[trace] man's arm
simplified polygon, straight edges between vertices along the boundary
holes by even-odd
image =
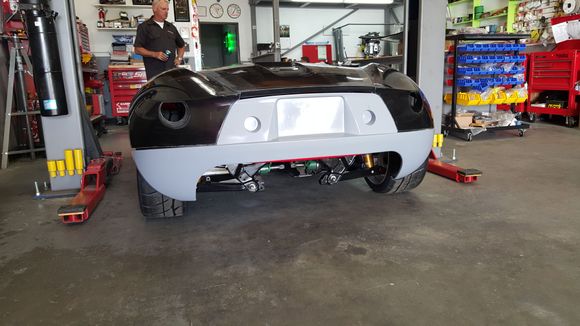
[[[160,51],[156,52],[154,51],[150,51],[142,47],[135,47],[135,53],[141,55],[145,57],[149,57],[157,59],[161,61],[167,61],[169,57],[164,53]]]
[[[176,66],[182,63],[183,58],[185,51],[186,44],[179,32],[175,26],[173,26],[174,34],[175,32],[176,37],[175,41],[177,49],[177,53],[174,64]]]
[[[185,51],[185,46],[184,46],[177,49],[177,54],[174,62],[176,66],[181,64]]]

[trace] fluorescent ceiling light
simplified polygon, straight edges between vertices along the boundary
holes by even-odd
[[[395,1],[393,0],[344,0],[343,3],[348,4],[391,4]]]
[[[350,4],[391,4],[395,1],[393,0],[291,0],[292,2],[311,3],[334,3],[341,4],[339,3]]]
[[[343,1],[339,0],[290,0],[293,2],[310,3],[343,3]]]

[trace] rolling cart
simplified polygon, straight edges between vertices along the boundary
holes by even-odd
[[[451,112],[443,120],[442,130],[445,135],[452,135],[468,141],[472,140],[474,136],[482,132],[476,133],[470,128],[461,128],[456,121],[458,100],[458,91],[460,86],[469,89],[480,89],[492,86],[501,86],[510,87],[523,84],[525,80],[518,80],[512,76],[524,73],[526,57],[519,52],[525,49],[525,44],[520,44],[519,40],[529,38],[528,34],[461,34],[446,37],[453,42],[449,62],[453,65],[449,70],[451,77],[447,84],[453,89],[446,100],[451,106]],[[513,112],[516,103],[525,101],[525,98],[516,98],[512,99],[496,98],[491,102],[484,102],[480,99],[461,99],[463,105],[480,105],[509,103]],[[478,64],[491,63],[503,63],[506,62],[520,63],[509,71],[497,70],[490,71],[479,68]],[[529,125],[518,121],[517,125],[486,127],[485,131],[517,130],[519,136],[523,136]],[[460,68],[458,64],[469,64],[469,67]]]
[[[117,118],[118,121],[124,121],[128,115],[130,104],[133,98],[139,90],[147,81],[146,74],[144,66],[134,65],[109,65],[108,72],[110,89],[112,104],[112,116]]]
[[[543,91],[563,91],[567,92],[567,102],[560,104],[553,104],[547,103],[542,106],[538,104],[533,104],[529,101],[526,109],[530,121],[533,122],[539,114],[545,114],[563,116],[566,120],[566,126],[573,127],[578,121],[579,112],[576,101],[576,96],[580,95],[580,91],[576,88],[580,75],[580,50],[557,50],[550,52],[539,52],[530,54],[530,64],[529,93],[539,93]]]

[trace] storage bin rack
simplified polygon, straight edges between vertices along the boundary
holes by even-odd
[[[122,120],[128,116],[130,104],[133,98],[139,90],[147,81],[145,70],[144,66],[126,65],[110,65],[108,69],[109,71],[109,84],[112,102],[112,116]]]
[[[525,55],[520,55],[520,51],[525,50],[525,45],[519,43],[519,40],[529,38],[529,34],[461,34],[449,36],[445,39],[453,41],[452,78],[450,82],[452,88],[451,99],[451,113],[443,119],[442,131],[446,135],[452,135],[470,142],[475,134],[469,129],[460,129],[455,120],[457,112],[457,99],[458,87],[507,86],[511,86],[524,83],[512,77],[496,77],[497,74],[508,75],[522,73],[526,70],[521,67],[515,67],[509,72],[500,71],[484,72],[489,76],[478,79],[467,79],[459,78],[458,75],[484,75],[483,71],[476,67],[472,67],[460,70],[459,63],[481,63],[506,62],[523,63],[526,59]],[[488,127],[486,131],[517,130],[519,135],[523,136],[529,125],[524,122],[514,126],[496,127]],[[501,41],[513,41],[513,43],[495,44],[466,43],[478,41],[482,42]],[[480,53],[483,55],[474,56],[469,54]],[[511,104],[512,111],[516,104]]]
[[[528,101],[526,110],[528,113],[530,121],[534,121],[537,114],[546,114],[564,116],[568,127],[573,127],[577,121],[579,114],[575,96],[580,95],[580,93],[576,88],[576,84],[580,77],[580,50],[558,50],[550,52],[538,52],[530,54],[529,94],[533,92],[537,93],[550,90],[568,92],[567,97],[567,107],[561,108],[552,108],[535,105]]]

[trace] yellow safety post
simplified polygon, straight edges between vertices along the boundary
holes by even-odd
[[[47,162],[47,166],[49,174],[51,178],[55,178],[57,175],[57,170],[56,161],[52,160],[48,160]]]
[[[82,149],[75,149],[74,152],[74,162],[76,170],[76,173],[81,176],[84,170],[84,161],[83,156]]]
[[[437,137],[437,141],[438,147],[442,147],[443,145],[444,135],[442,134],[438,134]]]
[[[434,148],[438,147],[438,135],[436,134],[434,134],[433,139],[433,145],[432,145]]]
[[[57,160],[56,162],[57,166],[57,170],[60,176],[63,177],[65,176],[65,160]]]
[[[66,169],[68,173],[69,176],[73,176],[75,171],[75,163],[72,150],[69,149],[64,151],[65,157],[65,161]]]

